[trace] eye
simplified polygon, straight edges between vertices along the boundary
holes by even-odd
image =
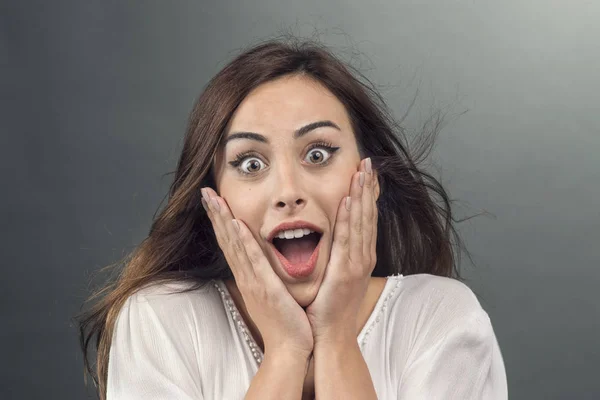
[[[255,157],[248,157],[242,162],[240,164],[239,169],[240,167],[242,173],[247,174],[253,174],[258,172],[263,168],[265,164],[259,159]]]
[[[234,160],[229,162],[230,165],[238,170],[242,175],[253,175],[258,173],[266,167],[266,165],[259,156],[258,154],[252,151],[248,151],[236,155]],[[325,142],[318,142],[310,145],[305,160],[307,160],[310,164],[322,166],[327,165],[332,156],[340,147],[334,147],[331,143]]]
[[[307,158],[309,162],[314,164],[321,165],[326,165],[329,161],[329,160],[338,149],[339,151],[339,147],[335,147],[330,143],[319,142],[321,143],[313,143],[310,148],[307,154]]]

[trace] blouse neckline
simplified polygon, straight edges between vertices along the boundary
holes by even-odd
[[[214,280],[213,284],[219,292],[221,296],[223,304],[235,322],[236,328],[243,337],[256,362],[257,366],[262,362],[264,355],[262,351],[254,339],[241,315],[226,286],[222,280]],[[387,276],[385,285],[372,311],[356,339],[362,351],[367,342],[367,338],[374,327],[380,322],[381,316],[386,308],[389,300],[393,295],[401,283],[402,274]]]

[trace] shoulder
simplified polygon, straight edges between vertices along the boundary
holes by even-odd
[[[194,283],[185,281],[169,281],[167,282],[155,282],[144,285],[135,291],[127,300],[129,305],[139,303],[152,303],[156,304],[173,303],[175,304],[192,300],[211,300],[211,291],[216,291],[212,281],[205,282],[198,288],[194,288]]]
[[[138,289],[128,297],[123,307],[143,307],[147,306],[160,309],[170,309],[189,306],[202,305],[205,303],[216,303],[218,300],[217,291],[212,282],[212,281],[205,282],[200,288],[194,288],[194,283],[183,281],[170,281],[168,282],[156,282],[145,285]]]
[[[390,299],[391,324],[393,329],[405,332],[409,328],[412,333],[419,332],[419,336],[428,335],[436,336],[445,334],[451,330],[475,324],[490,325],[488,314],[482,307],[474,292],[464,283],[455,279],[427,274],[416,274],[402,277],[397,277],[396,292]]]
[[[421,308],[436,308],[441,305],[448,311],[455,311],[463,314],[482,310],[480,303],[472,289],[464,283],[458,280],[451,278],[427,274],[413,274],[415,275],[404,276],[399,278],[397,299],[402,299],[403,305],[407,302],[413,306],[417,306]]]
[[[211,365],[216,357],[220,356],[215,346],[217,334],[222,332],[227,322],[220,314],[224,308],[219,305],[220,298],[217,290],[211,282],[197,289],[190,282],[172,281],[167,283],[153,283],[140,288],[128,297],[118,313],[113,332],[110,350],[107,377],[107,398],[144,398],[160,396],[162,398],[202,398],[202,383],[206,373],[205,364]],[[198,354],[203,354],[202,360],[198,359]]]
[[[207,282],[201,287],[193,289],[193,283],[181,281],[171,281],[169,282],[153,283],[143,286],[128,297],[118,313],[117,323],[135,324],[138,330],[150,329],[159,329],[164,332],[169,331],[175,331],[182,327],[190,329],[198,326],[199,322],[211,321],[212,326],[219,327],[219,321],[227,320],[221,301],[219,293],[211,281]]]
[[[425,274],[416,274],[396,279],[396,290],[391,307],[387,334],[390,336],[388,354],[394,354],[392,363],[396,371],[402,371],[397,376],[398,397],[417,398],[440,398],[475,399],[486,398],[507,399],[506,378],[502,355],[488,314],[481,306],[474,292],[464,283],[455,279]],[[460,380],[456,381],[456,376],[461,376]]]

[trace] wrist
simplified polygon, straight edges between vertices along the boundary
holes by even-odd
[[[306,374],[309,366],[309,362],[313,352],[309,353],[295,349],[289,349],[274,349],[270,351],[265,350],[263,364],[267,364],[276,369],[294,369],[305,374]]]
[[[270,359],[283,362],[304,363],[308,363],[313,352],[309,352],[305,350],[287,347],[281,348],[271,348],[265,347],[264,357],[265,359],[269,358]]]
[[[328,332],[326,332],[314,337],[315,349],[318,345],[319,348],[327,347],[325,348],[345,348],[352,345],[358,345],[357,336],[355,331],[349,330],[332,329]]]

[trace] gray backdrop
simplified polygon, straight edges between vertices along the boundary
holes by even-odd
[[[458,225],[477,266],[464,265],[463,272],[491,317],[505,359],[511,399],[600,399],[598,319],[600,159],[600,47],[600,7],[599,2],[542,0],[492,2],[476,1],[311,1],[258,1],[249,2],[16,1],[0,4],[1,159],[4,182],[1,202],[3,271],[0,291],[2,356],[0,399],[78,399],[86,397],[75,328],[70,320],[86,297],[90,275],[134,248],[147,235],[150,223],[166,192],[180,151],[187,115],[204,84],[243,46],[286,30],[307,37],[316,27],[321,39],[363,70],[380,88],[398,117],[406,110],[417,89],[420,95],[405,125],[416,129],[435,108],[450,114],[432,158],[452,197],[462,201],[456,217],[487,211],[492,214]]]

